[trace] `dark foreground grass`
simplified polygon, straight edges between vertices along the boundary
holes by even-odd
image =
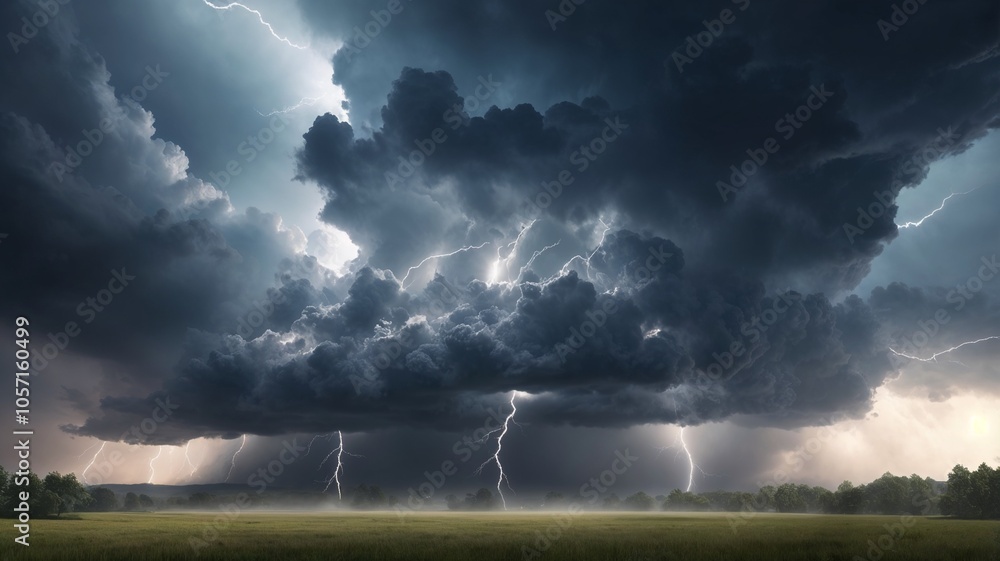
[[[407,560],[445,561],[463,559],[482,561],[524,559],[525,545],[540,554],[531,558],[550,561],[627,560],[710,560],[811,561],[868,559],[871,544],[890,544],[885,525],[896,525],[901,518],[893,516],[841,516],[757,514],[734,532],[725,514],[635,513],[560,515],[567,527],[559,531],[553,514],[414,514],[403,521],[394,513],[245,513],[221,523],[216,538],[196,553],[191,541],[212,537],[214,513],[84,514],[73,520],[33,520],[30,548],[14,544],[10,521],[6,524],[0,557],[3,561],[30,560],[169,561],[186,559],[274,561],[293,560]],[[918,517],[902,536],[893,537],[890,551],[871,553],[882,561],[1000,561],[1000,523]],[[558,536],[545,548],[536,531]]]

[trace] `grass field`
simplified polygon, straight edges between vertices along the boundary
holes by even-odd
[[[245,513],[219,523],[218,536],[196,554],[190,540],[212,538],[215,513],[83,514],[76,519],[32,521],[29,549],[14,543],[9,520],[5,527],[0,556],[4,561],[25,560],[169,561],[186,559],[279,561],[286,560],[354,560],[358,559],[447,561],[460,558],[480,561],[524,559],[526,545],[531,558],[555,561],[620,560],[726,560],[809,561],[868,559],[871,543],[890,543],[885,525],[898,524],[899,516],[839,516],[759,514],[733,532],[725,514],[631,513],[563,515],[563,524],[570,523],[548,546],[537,542],[537,531],[557,536],[558,523],[552,514],[415,514],[402,521],[395,513]],[[916,518],[901,537],[893,537],[890,550],[873,556],[883,560],[1000,561],[1000,523],[933,518]]]

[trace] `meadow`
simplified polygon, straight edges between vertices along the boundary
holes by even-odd
[[[4,561],[29,560],[115,561],[234,560],[274,561],[291,560],[412,560],[441,561],[472,559],[479,561],[537,559],[550,561],[667,560],[872,560],[1000,561],[1000,523],[917,516],[907,528],[898,516],[758,514],[733,531],[725,513],[592,513],[572,515],[565,513],[418,513],[401,519],[395,512],[311,513],[245,512],[231,518],[203,512],[79,514],[68,519],[32,521],[29,548],[14,544],[12,526],[6,525],[0,556]]]

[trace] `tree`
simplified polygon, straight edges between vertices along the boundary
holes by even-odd
[[[622,505],[622,501],[614,492],[609,495],[602,500],[602,508],[605,510],[620,510]]]
[[[947,491],[940,501],[940,507],[943,514],[949,515],[961,518],[1000,518],[1000,472],[1000,468],[994,469],[983,463],[975,472],[971,472],[963,466],[957,464],[950,474],[949,472]]]
[[[139,510],[139,500],[138,496],[133,492],[128,492],[124,499],[124,510],[129,511],[134,511]]]
[[[89,492],[91,496],[91,509],[97,512],[106,512],[113,511],[118,509],[118,500],[116,494],[112,491],[104,487],[91,488]]]
[[[561,493],[554,491],[549,491],[545,496],[543,502],[543,506],[546,508],[554,508],[560,506],[564,501],[564,497]]]
[[[626,498],[624,501],[625,507],[631,510],[644,511],[652,510],[654,504],[654,499],[645,493],[640,491]]]
[[[864,502],[864,487],[855,487],[851,481],[844,480],[838,487],[833,499],[834,512],[842,514],[855,514],[860,513]]]
[[[154,507],[154,503],[153,499],[149,496],[145,494],[140,494],[138,498],[139,506],[144,510],[149,510]]]
[[[670,492],[662,506],[663,510],[684,511],[705,511],[710,509],[710,503],[708,499],[700,495],[688,492],[683,492],[678,489],[675,489]]]
[[[788,513],[797,513],[806,512],[807,508],[805,500],[802,496],[799,487],[793,484],[787,483],[778,487],[774,496],[775,506],[779,512]]]
[[[75,474],[61,475],[57,472],[51,472],[43,479],[43,484],[46,490],[56,494],[56,515],[58,516],[65,512],[72,512],[88,505],[91,499],[90,495],[77,479]]]
[[[188,504],[193,508],[205,508],[213,505],[216,501],[216,497],[210,493],[204,492],[196,492],[191,494],[188,500]]]
[[[461,510],[462,506],[462,503],[456,495],[452,494],[448,494],[445,498],[446,503],[449,510]]]

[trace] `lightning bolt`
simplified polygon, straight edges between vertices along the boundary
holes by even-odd
[[[956,196],[969,194],[979,189],[981,187],[977,187],[965,192],[953,193],[944,198],[939,206],[930,213],[915,222],[907,222],[897,227],[901,229],[913,227],[918,227],[925,221],[933,216],[944,208],[948,200]]]
[[[336,483],[338,495],[338,499],[342,499],[340,476],[344,472],[342,457],[344,454],[356,457],[362,457],[345,451],[344,446],[342,431],[337,431],[339,441],[339,445],[328,454],[321,463],[318,469],[322,467],[335,453],[337,466],[329,480],[325,480],[326,485],[323,492],[326,492],[333,483]]]
[[[150,476],[147,483],[152,483],[153,479],[155,476],[155,470],[153,466],[154,462],[159,458],[163,451],[163,446],[159,446],[157,455],[150,460],[149,464],[150,472]]]
[[[605,241],[607,232],[610,231],[611,227],[603,221],[603,218],[599,218],[599,222],[605,228],[602,232],[600,240],[594,250],[586,257],[579,255],[572,257],[559,271],[558,276],[562,276],[567,273],[571,264],[577,259],[581,259],[586,264],[587,276],[588,280],[591,280],[591,267],[590,263],[592,258],[600,249]]]
[[[677,449],[677,455],[683,452],[686,455],[689,466],[688,482],[685,491],[690,493],[694,486],[694,480],[695,470],[697,470],[706,476],[710,475],[703,470],[695,461],[685,439],[685,433],[686,427],[681,426],[673,444],[667,447],[659,448],[660,453],[670,449]]]
[[[495,463],[499,472],[497,484],[497,489],[505,511],[507,510],[505,498],[502,492],[501,483],[506,480],[508,488],[512,489],[505,473],[500,459],[500,455],[502,448],[502,441],[508,430],[508,426],[516,414],[516,409],[515,400],[518,393],[515,389],[511,396],[510,403],[512,410],[511,412],[505,419],[504,423],[500,429],[495,429],[501,431],[497,439],[497,449],[495,453],[476,469],[474,473],[478,475],[482,471],[485,466],[491,462]]]
[[[404,290],[407,288],[406,281],[410,273],[419,268],[430,260],[452,256],[457,254],[463,252],[475,249],[480,249],[490,242],[484,242],[477,246],[467,246],[449,253],[429,256],[416,265],[409,268],[400,282],[401,286]]]
[[[490,284],[497,283],[497,279],[501,262],[503,262],[506,274],[504,283],[510,283],[510,273],[509,268],[510,262],[516,255],[520,243],[523,237],[532,227],[538,220],[534,219],[521,229],[514,241],[509,243],[502,248],[498,245],[497,252],[497,260],[493,263],[490,279]],[[512,248],[506,258],[501,257],[501,251],[505,248]]]
[[[927,358],[922,358],[901,353],[889,347],[890,351],[898,356],[922,362],[936,362],[937,357],[957,350],[965,346],[979,343],[991,340],[1000,340],[1000,336],[991,336],[976,340],[964,342],[948,349],[938,352]]]
[[[275,110],[265,114],[257,111],[258,114],[263,117],[269,117],[278,114],[285,114],[303,107],[308,107],[314,105],[321,100],[329,96],[329,94],[324,94],[313,98],[308,97],[302,98],[298,103],[280,110]]]
[[[694,477],[694,473],[696,465],[684,437],[685,427],[681,427],[679,433],[679,440],[684,451],[687,456],[689,464],[689,477],[686,491],[690,492],[693,487]]]
[[[332,433],[330,434],[322,434],[324,435],[318,434],[316,435],[312,438],[307,446],[307,450],[306,454],[307,456],[311,453],[311,448],[316,439],[323,437],[328,437],[326,438],[332,437]]]
[[[189,473],[189,477],[193,475],[197,470],[197,466],[194,465],[189,455],[189,448],[192,441],[188,441],[184,449],[186,464],[191,466],[191,472]]]
[[[520,269],[518,275],[518,279],[523,275],[525,271],[529,269],[537,257],[538,257],[544,252],[557,246],[562,242],[559,239],[556,243],[546,246],[541,249],[534,252],[529,260]]]
[[[236,459],[238,455],[244,448],[247,441],[247,436],[245,433],[242,438],[242,442],[239,448],[234,454],[231,461],[231,466],[226,478],[224,482],[228,482],[228,481],[236,464]]]
[[[222,6],[215,5],[207,0],[202,0],[206,5],[218,11],[227,11],[233,8],[239,8],[256,15],[261,24],[266,27],[274,38],[294,48],[301,50],[308,49],[308,46],[303,46],[292,43],[289,39],[279,36],[274,30],[270,23],[266,22],[261,13],[242,4],[235,2]]]
[[[89,483],[86,474],[88,470],[92,467],[96,460],[100,455],[103,451],[107,443],[108,442],[102,442],[100,448],[95,454],[90,462],[86,467],[81,474],[85,482]]]

